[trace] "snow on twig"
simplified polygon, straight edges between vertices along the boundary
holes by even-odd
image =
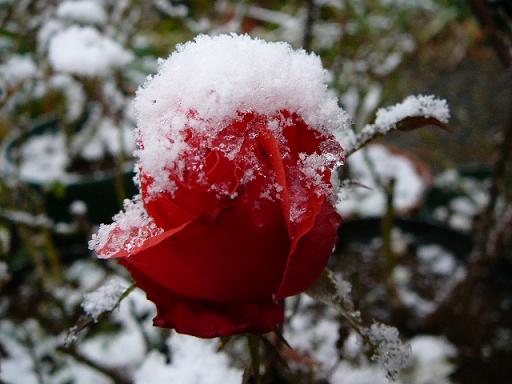
[[[375,123],[366,125],[345,148],[345,157],[349,156],[375,138],[386,134],[394,130],[412,130],[427,125],[434,125],[447,130],[446,124],[449,120],[450,114],[446,100],[436,98],[430,95],[420,95],[418,96],[408,96],[404,101],[393,106],[377,110]]]
[[[76,340],[78,333],[95,323],[103,316],[105,316],[114,311],[120,304],[135,288],[135,283],[127,287],[120,279],[111,279],[94,291],[84,295],[84,299],[81,305],[85,313],[80,317],[75,325],[69,329],[64,339],[63,347],[68,347]]]
[[[369,327],[364,325],[359,312],[355,310],[354,305],[350,297],[351,287],[349,282],[343,280],[338,281],[334,273],[326,269],[316,283],[306,291],[309,296],[328,305],[333,306],[349,323],[352,328],[363,340],[370,348],[372,355],[372,359],[378,362],[385,370],[388,378],[392,380],[396,379],[401,369],[408,367],[411,359],[411,349],[409,345],[401,342],[397,328],[375,322]]]

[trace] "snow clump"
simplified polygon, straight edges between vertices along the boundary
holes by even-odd
[[[90,77],[107,75],[114,69],[122,67],[126,65],[132,61],[133,57],[132,53],[125,49],[118,43],[108,37],[103,35],[96,29],[88,26],[86,27],[72,26],[55,34],[50,40],[48,53],[50,63],[55,70],[72,74]]]

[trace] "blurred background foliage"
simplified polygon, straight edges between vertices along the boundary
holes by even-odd
[[[107,220],[122,207],[122,200],[136,192],[131,179],[134,117],[131,102],[139,85],[157,70],[158,58],[166,58],[178,45],[201,33],[246,33],[273,41],[283,40],[319,55],[330,74],[330,87],[338,95],[341,105],[352,115],[355,132],[374,120],[377,109],[399,102],[410,94],[433,94],[446,99],[451,109],[450,132],[426,128],[406,133],[393,133],[379,141],[392,153],[373,161],[386,161],[395,156],[408,163],[414,178],[398,173],[389,176],[406,186],[420,183],[417,196],[407,207],[387,206],[372,212],[372,220],[391,215],[436,225],[435,229],[420,226],[419,232],[445,231],[438,243],[446,245],[446,237],[462,235],[463,255],[457,258],[466,260],[473,241],[487,244],[491,233],[499,240],[499,255],[491,261],[510,259],[512,216],[512,172],[508,155],[511,138],[505,132],[511,121],[510,35],[512,30],[510,2],[503,0],[316,0],[262,1],[96,0],[65,1],[47,0],[0,0],[0,141],[2,145],[0,191],[0,290],[2,294],[0,313],[8,319],[1,327],[4,331],[16,323],[36,319],[45,337],[58,335],[74,324],[80,314],[80,299],[65,302],[61,291],[74,292],[75,296],[98,285],[113,273],[122,274],[113,264],[79,265],[85,271],[98,269],[105,275],[94,284],[85,284],[72,265],[89,257],[86,242],[96,225]],[[500,373],[512,348],[510,318],[500,315],[511,309],[510,285],[512,274],[506,271],[504,294],[492,302],[493,308],[475,306],[499,319],[475,325],[484,331],[466,330],[476,338],[466,345],[459,340],[472,338],[466,333],[458,334],[441,321],[456,323],[465,317],[431,320],[438,332],[449,337],[462,355],[457,381],[464,382],[502,382]],[[340,230],[340,238],[367,232],[385,238],[394,228],[365,222],[369,215],[352,200],[353,211],[345,217],[356,225]],[[341,248],[336,255],[349,258],[344,273],[361,279],[366,272],[373,287],[385,287],[388,271],[379,283],[373,278],[383,271],[362,271],[360,250],[347,253]],[[126,382],[113,367],[103,367],[76,349],[65,352],[115,382]],[[371,302],[367,293],[372,288],[360,281],[355,285],[359,303],[377,318],[382,314],[378,298]],[[58,371],[58,359],[51,353],[48,361],[38,364],[37,350],[31,368],[40,378]],[[165,332],[146,340],[148,347],[166,354]],[[353,172],[363,166],[349,159],[341,177],[364,177]],[[401,323],[401,332],[420,335],[424,330]],[[0,356],[9,359],[8,342],[0,337]],[[92,339],[100,332],[115,333],[108,324],[87,334]],[[396,310],[383,316],[383,320],[399,321],[401,312]],[[372,244],[364,251],[382,255],[382,245]],[[404,221],[399,226],[406,235],[413,225]],[[501,350],[489,341],[500,333]],[[385,185],[376,185],[376,193],[387,194]],[[148,320],[149,313],[133,315]],[[68,382],[80,382],[72,373]],[[23,337],[20,345],[31,345]],[[478,240],[483,230],[485,240]]]

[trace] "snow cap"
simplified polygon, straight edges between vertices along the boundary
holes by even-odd
[[[144,172],[155,178],[156,189],[163,191],[173,189],[166,178],[159,181],[158,176],[165,173],[165,169],[174,167],[179,155],[188,148],[183,139],[183,131],[187,129],[213,137],[241,114],[254,113],[270,117],[283,110],[299,115],[310,127],[324,134],[342,137],[349,126],[349,116],[339,107],[337,98],[327,87],[328,73],[322,66],[320,58],[303,50],[294,50],[289,44],[282,42],[268,42],[245,35],[230,34],[215,36],[199,35],[192,41],[177,46],[176,51],[160,63],[158,74],[149,77],[144,85],[139,89],[135,101],[138,135],[143,147],[135,154],[139,157],[139,165]]]

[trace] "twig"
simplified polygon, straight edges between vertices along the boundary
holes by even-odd
[[[306,294],[319,301],[332,306],[348,321],[351,326],[364,340],[369,342],[362,320],[358,311],[354,311],[354,306],[352,302],[344,299],[338,293],[338,287],[336,279],[333,273],[327,269],[322,272],[322,274],[312,287],[306,290]]]
[[[410,116],[383,130],[378,127],[374,124],[368,124],[356,134],[355,139],[353,144],[345,148],[345,157],[349,157],[349,156],[375,139],[388,133],[395,130],[408,131],[429,125],[436,126],[447,131],[449,130],[446,124],[433,117],[417,116]]]
[[[313,37],[313,30],[316,13],[316,7],[315,0],[306,0],[306,17],[304,27],[303,43],[302,45],[304,50],[309,51],[311,48]]]
[[[399,338],[398,332],[395,328],[374,322],[372,326],[368,327],[364,325],[359,312],[354,310],[354,306],[350,298],[342,287],[337,281],[333,273],[326,269],[315,283],[305,293],[318,300],[335,308],[349,323],[352,328],[362,339],[369,348],[372,359],[379,362],[386,372],[388,378],[392,380],[396,379],[400,369],[404,368],[408,365],[410,357],[410,347],[403,344]]]
[[[136,287],[135,282],[123,292],[117,301],[114,305],[111,310],[102,313],[99,317],[95,319],[92,317],[84,315],[80,316],[75,325],[69,329],[64,339],[64,347],[69,347],[76,339],[79,333],[85,329],[91,326],[97,322],[109,316],[114,310],[118,308],[120,304]]]

